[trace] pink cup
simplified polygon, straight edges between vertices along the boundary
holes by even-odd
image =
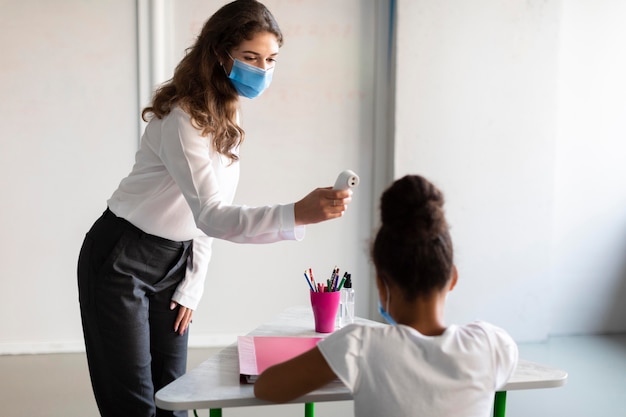
[[[340,298],[340,291],[330,292],[312,292],[311,290],[310,295],[311,304],[314,316],[315,326],[315,331],[321,333],[332,333],[335,329],[336,315],[338,310]]]

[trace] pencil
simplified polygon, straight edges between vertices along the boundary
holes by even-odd
[[[312,268],[309,268],[309,273],[312,285],[313,285],[313,286],[315,290],[316,286],[312,270]]]

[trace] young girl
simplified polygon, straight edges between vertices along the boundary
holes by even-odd
[[[302,240],[305,225],[340,217],[350,201],[350,191],[336,191],[329,187],[316,189],[296,203],[261,207],[236,206],[232,204],[239,176],[238,150],[245,133],[238,124],[238,97],[256,98],[270,84],[278,52],[283,40],[280,29],[269,10],[256,0],[238,0],[224,6],[206,22],[196,42],[176,68],[173,78],[156,91],[151,105],[143,110],[143,118],[149,120],[132,170],[108,201],[108,208],[87,233],[78,260],[79,301],[90,374],[97,405],[102,416],[124,416],[143,417],[188,414],[184,412],[173,413],[155,409],[154,392],[185,373],[188,325],[201,297],[210,257],[212,237],[246,243],[267,243],[290,239]]]
[[[375,267],[381,315],[393,326],[350,325],[331,334],[311,350],[291,360],[267,369],[255,383],[254,392],[257,397],[276,402],[289,401],[338,378],[350,389],[354,398],[355,416],[446,416],[488,416],[495,392],[505,384],[515,368],[518,357],[517,345],[505,331],[485,322],[476,322],[464,325],[444,325],[445,298],[457,283],[457,271],[453,263],[453,247],[443,208],[444,200],[442,192],[421,176],[406,176],[396,181],[383,194],[381,200],[382,225],[375,238],[371,255]]]

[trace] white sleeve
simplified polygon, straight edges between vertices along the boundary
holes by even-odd
[[[517,345],[511,336],[503,329],[489,323],[479,321],[474,324],[482,328],[488,337],[491,347],[493,362],[493,370],[495,377],[495,390],[501,389],[507,382],[513,373],[518,363],[519,354]]]
[[[211,256],[211,239],[207,236],[202,236],[193,239],[192,248],[192,252],[188,260],[184,279],[180,282],[172,298],[177,303],[193,310],[197,308],[204,291],[204,286]]]
[[[162,126],[162,136],[161,147],[158,151],[160,157],[169,173],[179,187],[193,214],[197,227],[209,236],[241,243],[269,243],[284,240],[301,240],[304,236],[304,226],[295,226],[294,204],[254,207],[228,205],[223,202],[219,184],[210,155],[211,147],[208,140],[200,135],[198,130],[193,127],[187,114],[176,107],[169,117],[164,119]]]
[[[363,333],[365,329],[363,325],[351,324],[332,333],[323,340],[319,342],[317,346],[324,357],[329,366],[341,381],[353,392],[357,387],[360,377],[360,363],[362,360]]]

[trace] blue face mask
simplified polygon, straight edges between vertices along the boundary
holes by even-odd
[[[379,313],[388,324],[393,325],[397,325],[397,323],[391,316],[383,307],[379,299],[378,301],[378,309]]]
[[[397,325],[397,323],[391,316],[385,308],[384,309],[381,303],[379,298],[378,300],[378,309],[379,313],[388,324],[393,325]],[[386,308],[388,309],[389,307],[390,293],[385,283],[385,285],[387,288],[387,295]]]
[[[228,76],[239,95],[252,99],[259,96],[271,84],[273,72],[273,67],[266,70],[245,63],[236,59],[233,59],[233,65],[229,75]]]

